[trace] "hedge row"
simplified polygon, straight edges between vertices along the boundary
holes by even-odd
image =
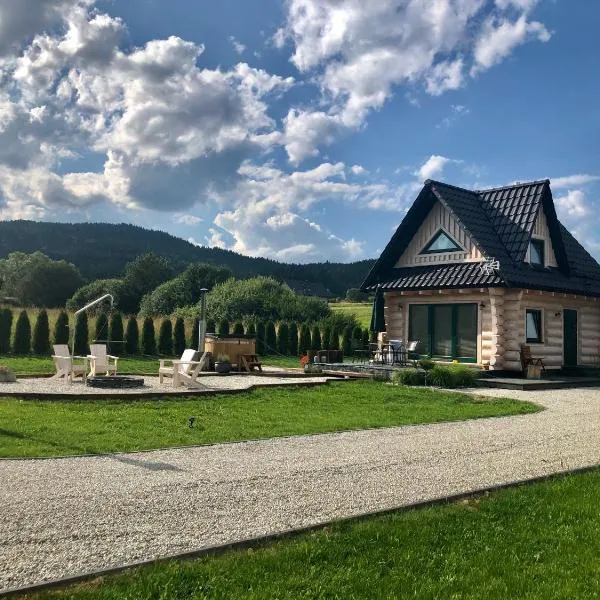
[[[282,322],[276,325],[273,321],[244,323],[238,322],[231,324],[225,320],[218,322],[207,320],[207,331],[223,335],[233,334],[255,336],[257,340],[257,351],[259,355],[276,354],[288,356],[299,356],[310,350],[332,349],[342,350],[349,356],[357,347],[365,347],[369,341],[369,331],[360,327],[350,327],[340,330],[335,327]],[[147,316],[142,323],[141,331],[136,317],[132,316],[124,321],[121,313],[115,312],[108,316],[102,312],[96,317],[94,325],[94,338],[100,342],[108,341],[111,353],[119,355],[180,355],[186,347],[196,348],[198,344],[198,319],[191,325],[191,337],[187,340],[184,320],[180,317],[173,322],[170,318],[163,318],[156,333],[154,320]],[[0,354],[26,355],[32,353],[38,355],[51,355],[51,344],[70,344],[69,318],[66,312],[60,312],[51,333],[47,312],[40,309],[32,329],[30,319],[25,309],[18,314],[13,334],[13,312],[9,309],[0,309]],[[87,315],[83,313],[76,318],[74,332],[75,354],[82,355],[89,353],[90,329]]]

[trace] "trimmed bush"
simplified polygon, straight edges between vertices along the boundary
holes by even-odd
[[[13,317],[12,311],[8,308],[0,309],[0,354],[8,354],[10,351],[10,343],[12,327]]]
[[[173,329],[171,321],[169,318],[164,318],[161,322],[159,332],[158,347],[158,351],[160,355],[172,356],[173,352]]]
[[[68,344],[69,340],[70,331],[68,314],[64,311],[61,311],[59,314],[55,323],[54,332],[54,344]]]
[[[289,335],[288,350],[290,355],[295,357],[299,356],[299,350],[298,327],[296,323],[291,323],[289,326]]]
[[[321,331],[322,349],[327,350],[332,349],[330,348],[331,340],[331,328],[329,325],[325,325]]]
[[[364,328],[362,331],[362,342],[364,347],[367,348],[370,341],[370,333],[368,328]]]
[[[256,327],[256,348],[258,355],[265,355],[265,350],[266,332],[265,323],[259,320]]]
[[[123,349],[124,334],[123,321],[121,313],[117,311],[112,314],[110,320],[110,343],[109,345],[110,353],[114,355],[118,355],[122,353]]]
[[[353,347],[352,340],[353,340],[352,336],[355,329],[351,327],[347,327],[344,331],[342,341],[342,348],[344,355],[348,357],[352,355]]]
[[[355,326],[352,333],[352,339],[356,341],[356,343],[361,344],[363,343],[363,331],[361,327],[359,326]]]
[[[15,333],[13,348],[14,354],[21,355],[29,354],[31,350],[31,326],[27,313],[24,309],[20,313],[17,319]]]
[[[142,333],[142,354],[152,356],[156,355],[156,344],[154,323],[152,317],[146,317],[143,322]]]
[[[329,349],[334,350],[340,350],[340,331],[339,326],[333,325],[331,329],[330,334]]]
[[[206,324],[206,332],[209,333],[216,333],[216,324],[214,319],[207,319]],[[193,346],[196,347],[198,346]]]
[[[307,323],[303,323],[300,328],[299,337],[298,349],[300,355],[305,355],[311,348],[312,343],[311,339],[310,328]]]
[[[50,352],[50,335],[48,315],[45,309],[42,309],[38,314],[34,327],[33,334],[32,346],[34,354],[41,355],[48,355]]]
[[[271,354],[275,352],[277,347],[277,342],[275,326],[272,321],[268,321],[265,328],[265,354]]]
[[[218,332],[217,330],[218,335],[226,336],[229,335],[230,331],[229,321],[227,319],[223,319],[219,322],[218,327]]]
[[[199,318],[195,317],[192,322],[191,335],[190,344],[190,348],[197,349],[199,344]],[[206,334],[210,331],[207,326]]]
[[[107,340],[109,333],[109,327],[108,318],[106,313],[102,312],[98,314],[95,323],[94,336],[96,341]]]
[[[475,386],[480,374],[480,370],[461,364],[456,364],[448,367],[452,374],[453,378],[453,387],[471,387]]]
[[[450,388],[455,387],[453,374],[448,367],[440,366],[435,365],[427,374],[427,384],[438,387]]]
[[[407,368],[395,371],[392,377],[392,382],[397,385],[420,386],[425,384],[425,373],[424,371],[411,368]]]
[[[282,355],[289,355],[289,328],[287,323],[280,323],[277,333],[277,352]]]
[[[246,335],[250,337],[256,337],[256,326],[253,320],[248,325],[246,331]]]
[[[84,356],[89,353],[89,334],[87,313],[84,312],[77,315],[75,324],[74,339],[74,353],[77,355]]]
[[[137,318],[134,316],[130,316],[127,322],[125,334],[125,350],[126,354],[133,355],[138,354],[139,350],[139,328]]]
[[[315,325],[312,330],[311,343],[311,349],[314,351],[318,351],[322,349],[322,343],[320,329],[319,327]]]
[[[435,367],[435,363],[434,361],[430,359],[425,358],[419,360],[418,363],[421,368],[426,371],[429,371]]]
[[[245,331],[243,323],[239,322],[236,322],[233,327],[232,333],[235,335],[241,336],[245,335]]]
[[[176,356],[180,356],[186,348],[185,323],[182,317],[178,317],[175,322],[173,333],[173,349]]]

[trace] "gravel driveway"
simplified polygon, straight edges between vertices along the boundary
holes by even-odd
[[[532,415],[290,438],[143,453],[61,459],[0,461],[0,590],[93,570],[378,510],[508,482],[600,463],[600,389],[516,392],[504,390],[478,390],[480,394],[528,399],[545,406],[548,410]]]

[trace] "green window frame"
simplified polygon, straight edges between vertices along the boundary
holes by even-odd
[[[530,239],[530,264],[543,267],[545,266],[545,241],[542,239]]]
[[[450,360],[459,360],[460,362],[473,363],[477,362],[479,324],[479,312],[477,303],[463,303],[449,304],[409,304],[409,340],[422,342],[417,351],[421,354],[430,356],[435,359]],[[450,352],[440,352],[445,348]]]

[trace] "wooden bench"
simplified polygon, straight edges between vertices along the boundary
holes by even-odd
[[[262,363],[260,362],[257,354],[240,354],[241,363],[240,367],[244,370],[248,372],[252,372],[256,369],[262,373]]]

